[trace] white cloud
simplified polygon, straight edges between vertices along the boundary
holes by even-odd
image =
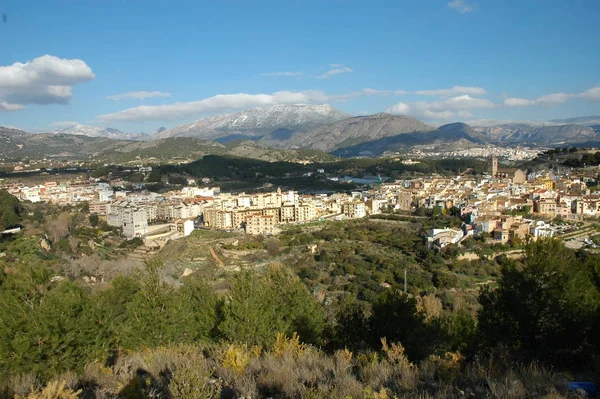
[[[17,104],[11,104],[4,101],[0,101],[0,112],[6,112],[20,110],[25,108],[25,106]]]
[[[395,95],[399,96],[409,94],[409,92],[404,90],[380,90],[374,89],[366,88],[359,92],[362,95],[368,96],[375,95],[381,95],[385,96],[390,95]]]
[[[504,105],[510,107],[519,107],[539,105],[544,105],[548,106],[561,104],[567,101],[575,95],[564,93],[553,93],[547,95],[541,96],[534,100],[519,98],[509,97],[504,100]]]
[[[478,96],[486,94],[486,90],[482,88],[478,87],[458,86],[454,86],[448,89],[424,90],[416,91],[415,94],[428,96],[447,97],[461,95],[469,95]]]
[[[600,85],[598,85],[581,93],[578,95],[579,97],[587,100],[596,102],[600,101]]]
[[[397,114],[405,114],[424,119],[433,120],[459,118],[470,118],[474,115],[469,111],[472,109],[478,109],[493,108],[497,105],[486,99],[473,97],[466,95],[457,96],[433,102],[424,102],[424,101],[409,103],[400,102],[387,109],[387,112]]]
[[[473,12],[475,8],[474,4],[468,3],[464,0],[453,0],[447,4],[447,8],[448,7],[461,13],[466,13]]]
[[[387,112],[394,114],[409,114],[411,109],[409,105],[403,102],[398,102],[398,103],[387,109]]]
[[[464,94],[466,95],[457,96],[453,97],[443,100],[431,103],[429,103],[433,109],[463,109],[486,108],[491,108],[496,107],[494,103],[487,99],[471,97],[470,95]]]
[[[468,111],[464,111],[458,111],[457,114],[459,117],[464,118],[473,118],[474,116],[474,114]]]
[[[564,93],[564,92],[553,93],[541,96],[534,100],[531,100],[519,98],[508,98],[504,100],[504,105],[512,107],[527,106],[542,105],[549,106],[561,104],[573,99],[577,98],[595,102],[600,102],[600,85],[596,86],[577,94]]]
[[[317,79],[326,79],[331,77],[337,75],[345,73],[350,73],[354,71],[351,68],[347,67],[343,67],[341,68],[337,68],[331,69],[323,74],[319,76],[317,76]]]
[[[520,98],[509,97],[504,99],[504,105],[509,107],[513,107],[528,106],[535,105],[535,100],[531,100]]]
[[[221,94],[197,101],[148,106],[144,105],[126,109],[119,112],[97,116],[98,118],[107,121],[134,121],[157,120],[174,120],[198,116],[209,113],[226,112],[233,110],[280,104],[318,103],[332,103],[345,102],[361,96],[388,95],[395,95],[407,94],[402,90],[379,90],[366,88],[359,91],[342,94],[327,94],[318,90],[310,90],[299,92],[281,91],[270,94],[249,94],[245,93],[231,94]]]
[[[551,94],[546,95],[539,97],[536,101],[536,103],[546,105],[550,105],[561,104],[565,102],[572,97],[573,97],[573,95],[565,93],[553,93]]]
[[[261,76],[272,77],[295,77],[300,78],[304,77],[309,78],[323,79],[327,79],[333,76],[341,74],[354,72],[352,68],[347,67],[343,64],[328,64],[329,69],[326,72],[320,75],[314,75],[303,72],[297,71],[288,71],[276,72],[262,73]]]
[[[23,109],[26,104],[66,104],[72,99],[72,85],[92,80],[96,77],[91,69],[84,61],[77,59],[63,59],[49,55],[45,55],[24,63],[17,62],[8,66],[0,66],[0,96],[1,108],[5,110]]]
[[[264,73],[260,74],[263,76],[274,77],[299,77],[304,75],[304,73],[302,72],[274,72],[272,73]]]
[[[245,93],[231,94],[221,94],[198,101],[186,102],[180,102],[171,104],[150,106],[138,106],[110,114],[100,115],[99,118],[106,121],[131,121],[154,120],[175,120],[212,112],[224,112],[236,109],[242,109],[259,106],[266,106],[278,104],[317,103],[323,103],[328,101],[329,97],[322,92],[313,90],[301,92],[282,91],[271,94],[249,94]]]
[[[365,95],[375,95],[380,93],[380,91],[375,89],[366,88],[362,90]]]
[[[53,127],[69,127],[78,125],[81,123],[74,121],[54,121],[56,122],[52,122],[51,125]]]
[[[332,95],[327,95],[326,97],[328,102],[345,102],[359,97],[366,96],[373,96],[377,95],[382,96],[392,95],[397,91],[389,90],[379,90],[368,88],[364,88],[364,89],[357,91],[344,94]],[[397,92],[403,91],[399,90]]]
[[[172,93],[156,91],[149,92],[151,91],[139,91],[135,92],[128,92],[120,94],[113,95],[106,97],[107,99],[119,101],[118,100],[136,99],[141,100],[148,98],[161,97],[170,97]]]

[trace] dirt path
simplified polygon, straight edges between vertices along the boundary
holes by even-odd
[[[214,250],[214,247],[210,247],[210,251],[211,255],[215,261],[216,261],[219,266],[223,267],[225,266],[224,262],[220,259],[219,258]]]

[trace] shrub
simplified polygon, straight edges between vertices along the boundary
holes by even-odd
[[[29,394],[26,398],[29,399],[77,399],[81,391],[74,391],[67,387],[65,381],[54,381],[51,382],[39,392],[34,392]]]
[[[169,386],[173,399],[200,399],[216,397],[221,387],[219,383],[212,377],[213,373],[203,356],[196,354],[187,356],[183,363],[178,365],[173,373]]]

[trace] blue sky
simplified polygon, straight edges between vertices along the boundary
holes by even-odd
[[[438,123],[484,119],[541,120],[600,114],[600,0],[530,0],[262,1],[51,1],[0,0],[0,50],[0,125],[19,127],[29,131],[48,131],[75,123],[114,127],[129,132],[149,132],[161,126],[169,127],[208,115],[279,103],[329,103],[353,115],[388,111]]]

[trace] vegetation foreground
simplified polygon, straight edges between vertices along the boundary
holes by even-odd
[[[457,260],[458,246],[437,253],[425,245],[419,235],[433,223],[453,223],[452,215],[402,221],[357,221],[288,229],[278,239],[242,240],[234,246],[229,236],[220,247],[219,256],[231,255],[221,267],[206,259],[204,268],[182,278],[162,252],[145,262],[145,267],[101,269],[128,253],[130,241],[120,242],[97,221],[61,210],[25,209],[10,196],[3,196],[0,217],[3,228],[24,224],[27,231],[0,241],[0,392],[2,397],[61,398],[219,398],[307,398],[452,398],[577,397],[578,393],[569,391],[564,383],[577,380],[597,381],[600,365],[600,257],[589,252],[567,250],[559,240],[550,239],[527,243],[521,259],[483,257],[473,261]],[[185,268],[184,258],[198,256],[198,249],[187,248],[184,241],[175,244]],[[226,233],[190,236],[190,243],[223,240]],[[103,275],[109,280],[96,285],[84,284],[81,276]],[[464,245],[487,254],[483,241],[474,241]],[[233,258],[250,262],[237,272]],[[409,269],[410,277],[405,294],[403,271]],[[94,249],[106,252],[99,258],[93,257]],[[494,284],[480,283],[493,278]]]
[[[148,261],[143,276],[115,278],[110,288],[92,293],[71,281],[51,282],[47,269],[34,265],[6,268],[1,275],[0,296],[1,332],[0,355],[4,396],[57,397],[292,397],[372,398],[413,397],[567,397],[563,382],[576,378],[592,378],[598,369],[598,343],[600,261],[594,256],[581,258],[553,240],[530,243],[524,260],[506,262],[497,288],[482,290],[478,315],[461,312],[442,314],[430,311],[436,306],[424,306],[419,298],[406,295],[392,288],[379,295],[368,310],[352,299],[345,302],[332,314],[318,302],[294,274],[275,266],[264,272],[240,272],[230,275],[227,293],[220,295],[198,278],[190,276],[180,289],[164,284],[159,277],[160,261]]]

